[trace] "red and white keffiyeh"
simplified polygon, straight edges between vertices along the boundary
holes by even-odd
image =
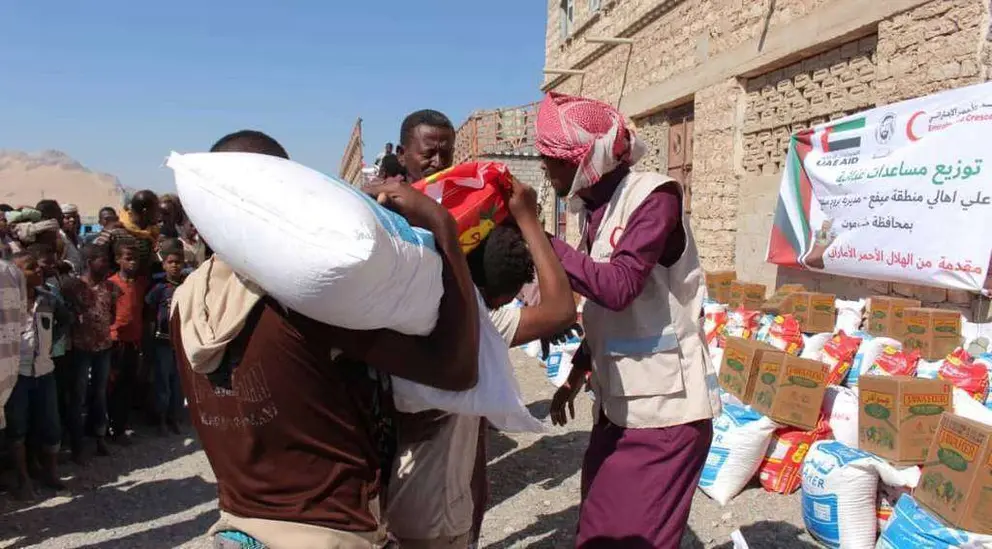
[[[538,109],[535,147],[543,155],[579,165],[569,193],[570,198],[579,191],[598,182],[601,177],[615,169],[622,163],[634,164],[646,153],[646,147],[628,127],[623,115],[610,105],[599,101],[553,92],[546,95]]]

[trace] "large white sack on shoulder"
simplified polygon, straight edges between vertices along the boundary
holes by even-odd
[[[859,402],[858,389],[830,385],[826,389],[822,410],[833,433],[835,439],[852,448],[858,448],[859,444]]]
[[[414,413],[430,410],[441,410],[452,413],[485,417],[498,429],[509,432],[527,432],[542,433],[547,430],[542,423],[531,415],[525,404],[511,364],[507,345],[491,321],[485,305],[477,294],[479,306],[480,324],[478,379],[476,386],[466,391],[448,391],[431,387],[398,377],[392,376],[394,402],[399,412]]]
[[[807,454],[802,467],[802,486],[801,499],[803,519],[808,531],[818,541],[830,548],[861,549],[871,549],[875,544],[878,528],[876,512],[878,480],[890,486],[915,487],[919,480],[919,468],[897,469],[870,453],[849,447],[837,440],[815,442]]]
[[[732,404],[724,404],[722,413],[713,422],[713,440],[699,482],[700,489],[720,505],[725,505],[745,487],[757,471],[770,443],[772,435],[777,426],[772,420],[756,412],[751,407]]]
[[[429,232],[411,227],[402,217],[382,207],[359,190],[293,161],[266,155],[232,152],[182,154],[172,153],[166,164],[175,172],[176,187],[185,211],[209,246],[238,273],[252,280],[284,306],[323,323],[359,330],[386,328],[414,335],[428,335],[435,327],[442,290],[442,263]]]
[[[866,304],[866,300],[863,299],[852,301],[836,299],[835,304],[837,314],[834,331],[834,333],[842,331],[846,334],[852,334],[860,330],[863,320],[863,316]]]

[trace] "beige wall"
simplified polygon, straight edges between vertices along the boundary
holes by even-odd
[[[772,284],[799,280],[812,288],[852,296],[886,293],[915,296],[930,304],[971,309],[971,297],[964,293],[795,272],[764,264],[763,259],[788,138],[797,130],[864,109],[989,79],[992,51],[989,45],[989,2],[980,0],[775,0],[743,0],[604,0],[601,12],[589,13],[587,0],[575,0],[575,23],[568,39],[559,38],[559,0],[549,0],[545,67],[586,71],[583,76],[546,76],[544,88],[594,97],[616,105],[632,119],[651,149],[640,169],[665,170],[668,132],[665,110],[690,100],[695,104],[692,222],[704,266],[709,269],[737,268],[741,277]],[[633,37],[633,46],[588,43],[586,37]]]

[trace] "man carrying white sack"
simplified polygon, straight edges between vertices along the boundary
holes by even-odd
[[[409,336],[386,330],[356,331],[321,324],[285,308],[253,284],[242,279],[217,256],[204,263],[174,293],[171,331],[184,391],[189,397],[191,417],[218,482],[220,520],[211,529],[216,547],[227,548],[358,549],[386,547],[387,539],[380,511],[382,495],[382,464],[390,462],[392,395],[385,381],[391,374],[445,390],[465,390],[474,386],[478,375],[478,310],[470,273],[458,243],[454,220],[441,206],[405,185],[393,184],[371,188],[383,204],[404,216],[412,224],[432,231],[443,264],[443,291],[436,328],[428,337]],[[221,138],[211,152],[247,152],[289,158],[284,149],[264,133],[244,131]]]

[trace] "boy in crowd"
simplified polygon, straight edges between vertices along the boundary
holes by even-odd
[[[144,299],[149,279],[139,274],[139,244],[133,239],[124,237],[117,239],[115,254],[119,271],[109,279],[117,288],[118,295],[115,308],[115,316],[110,332],[113,343],[112,368],[113,388],[109,396],[109,421],[112,441],[126,446],[131,442],[126,433],[139,366],[143,333],[143,321]]]
[[[69,423],[70,439],[74,455],[81,452],[83,437],[83,408],[87,402],[88,384],[93,383],[87,408],[87,423],[92,426],[96,439],[97,456],[109,456],[105,438],[107,433],[107,394],[112,352],[111,326],[115,319],[115,306],[119,288],[108,279],[110,272],[110,256],[105,247],[87,243],[82,250],[83,272],[79,279],[67,289],[67,297],[78,313],[72,333],[74,365],[72,385],[69,397]]]
[[[478,417],[426,412],[410,416],[401,414],[399,424],[399,448],[389,487],[387,519],[391,532],[399,538],[403,548],[418,549],[448,548],[463,549],[476,542],[487,499],[486,462],[486,430]],[[575,307],[568,280],[538,219],[536,192],[530,187],[514,180],[508,207],[518,227],[503,225],[496,227],[478,247],[467,255],[467,260],[473,281],[490,311],[490,318],[509,347],[554,335],[568,328],[575,321]],[[521,308],[508,306],[524,285],[533,279],[535,268],[543,299],[538,306]]]
[[[20,356],[17,382],[5,406],[5,414],[7,422],[6,435],[9,440],[17,477],[17,497],[30,500],[34,494],[28,470],[28,454],[25,441],[29,430],[40,447],[41,474],[40,481],[44,486],[58,490],[64,489],[57,472],[57,461],[61,438],[54,371],[51,353],[55,323],[69,320],[62,318],[53,295],[43,289],[43,274],[34,255],[25,251],[14,255],[13,262],[21,271],[26,281],[28,309],[20,334]]]
[[[170,339],[170,317],[171,303],[174,291],[185,279],[185,266],[183,246],[178,239],[171,239],[162,243],[160,254],[162,258],[164,272],[154,277],[153,285],[145,297],[145,301],[154,320],[153,358],[155,362],[154,382],[155,410],[159,434],[164,435],[167,429],[175,434],[179,434],[179,423],[184,399],[176,366],[175,356]]]

